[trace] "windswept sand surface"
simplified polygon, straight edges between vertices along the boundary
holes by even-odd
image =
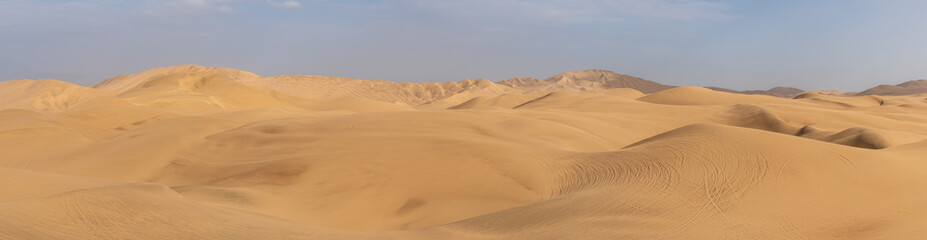
[[[53,80],[0,81],[0,239],[927,239],[927,100],[924,95],[842,97],[811,92],[788,98],[720,92],[698,87],[671,88],[636,78],[591,71],[566,74],[547,80],[525,79],[499,84],[483,80],[419,84],[299,75],[264,77],[236,70],[185,65],[158,69],[111,79],[91,88]],[[581,80],[585,73],[607,78],[600,83]],[[633,89],[608,86],[644,86],[649,94]]]

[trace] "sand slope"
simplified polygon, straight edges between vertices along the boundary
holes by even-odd
[[[553,82],[559,87],[523,79],[510,87],[481,80],[418,84],[308,76],[263,77],[237,70],[183,65],[116,77],[89,89],[54,80],[0,82],[0,174],[0,239],[625,239],[919,239],[927,237],[927,113],[927,103],[922,96],[838,96],[809,92],[790,98],[728,93],[697,87],[662,89],[647,94],[636,88],[601,87],[605,82],[583,82],[583,73],[565,74]],[[597,87],[577,92],[583,86]]]

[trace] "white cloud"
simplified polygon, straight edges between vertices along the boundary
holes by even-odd
[[[593,7],[601,8],[605,11],[631,16],[677,20],[696,20],[700,19],[719,20],[724,20],[733,17],[724,13],[728,6],[724,4],[714,2],[699,0],[657,0],[651,1],[629,0],[615,0],[609,1],[590,1]]]
[[[265,0],[268,5],[280,8],[287,8],[291,9],[296,8],[301,8],[302,6],[300,2],[296,1],[283,1]]]
[[[145,11],[155,14],[176,13],[184,13],[188,14],[204,12],[210,12],[208,11],[225,13],[229,14],[237,12],[235,8],[230,4],[237,2],[242,2],[242,0],[172,0],[165,3],[151,2],[151,7]]]
[[[175,0],[168,4],[183,5],[195,7],[203,7],[214,8],[223,6],[227,6],[228,3],[237,2],[241,2],[241,0]]]
[[[258,0],[174,0],[166,1],[150,0],[146,12],[156,14],[175,14],[173,13],[190,14],[208,12],[217,12],[229,14],[237,13],[243,4],[253,4],[262,2],[267,5],[278,8],[285,8],[290,9],[301,8],[302,4],[299,1],[289,0],[278,1],[274,0],[266,0],[262,1]]]
[[[619,21],[630,17],[667,20],[724,20],[733,17],[724,12],[728,9],[727,5],[709,0],[538,0],[534,1],[518,0],[488,0],[454,1],[408,0],[412,4],[426,9],[442,11],[452,14],[477,15],[492,14],[526,18],[543,18],[549,20],[568,23],[573,22],[608,22]]]

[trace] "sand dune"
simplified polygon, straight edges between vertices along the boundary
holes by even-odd
[[[531,238],[539,236],[570,236],[581,233],[588,238],[613,239],[715,239],[734,238],[819,239],[878,238],[903,239],[926,234],[922,190],[924,182],[922,169],[897,169],[913,166],[924,166],[915,159],[884,154],[761,131],[710,124],[697,124],[680,128],[649,138],[620,151],[573,155],[564,160],[557,197],[542,202],[503,211],[430,230],[454,232],[479,231],[480,235],[501,238]],[[875,189],[882,189],[878,196],[869,194]],[[517,228],[510,227],[510,223],[520,223]],[[791,151],[781,151],[788,145]]]
[[[755,103],[765,103],[788,102],[787,100],[765,95],[748,95],[714,91],[706,88],[698,87],[678,87],[654,93],[640,98],[639,100],[647,102],[662,104],[683,105],[717,105],[732,104]]]
[[[301,75],[265,77],[233,69],[180,65],[111,78],[91,88],[50,80],[19,80],[0,83],[0,239],[919,239],[927,237],[927,112],[925,96],[838,96],[809,91],[791,98],[729,93],[698,87],[671,87],[607,71],[583,71],[562,74],[546,80],[518,79],[495,83],[484,80],[416,84]]]
[[[94,86],[93,88],[120,93],[143,84],[149,81],[153,78],[168,74],[182,72],[207,72],[216,74],[230,80],[237,81],[243,81],[261,77],[252,73],[234,69],[213,67],[207,67],[192,65],[177,65],[175,66],[165,67],[150,69],[139,73],[123,75],[118,76],[105,80]]]
[[[254,86],[262,86],[290,95],[306,99],[358,98],[362,98],[393,103],[416,105],[438,101],[459,94],[469,94],[467,98],[484,95],[493,96],[508,92],[517,92],[511,88],[493,83],[485,79],[469,80],[464,80],[457,82],[429,83],[410,83],[406,82],[400,83],[378,80],[365,80],[345,78],[302,75],[292,75],[253,79],[242,81],[243,83]],[[461,103],[467,99],[460,99]]]
[[[545,93],[519,93],[515,94],[505,94],[491,97],[487,96],[476,97],[454,106],[448,107],[448,109],[464,109],[487,108],[498,108],[509,109],[517,107],[532,100],[545,96]]]
[[[21,109],[43,111],[60,111],[98,97],[112,95],[111,93],[56,80],[49,80],[26,80],[6,81],[0,82],[0,109]]]

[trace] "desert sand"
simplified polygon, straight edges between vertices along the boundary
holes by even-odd
[[[0,239],[927,239],[927,100],[924,95],[883,96],[874,90],[855,95],[806,92],[791,98],[723,92],[700,87],[675,87],[602,70],[569,72],[546,79],[518,78],[495,83],[485,79],[438,83],[411,83],[300,75],[265,77],[235,69],[180,65],[111,78],[91,88],[55,80],[20,80],[0,82]],[[896,89],[910,85],[890,87],[890,94],[913,93]]]

